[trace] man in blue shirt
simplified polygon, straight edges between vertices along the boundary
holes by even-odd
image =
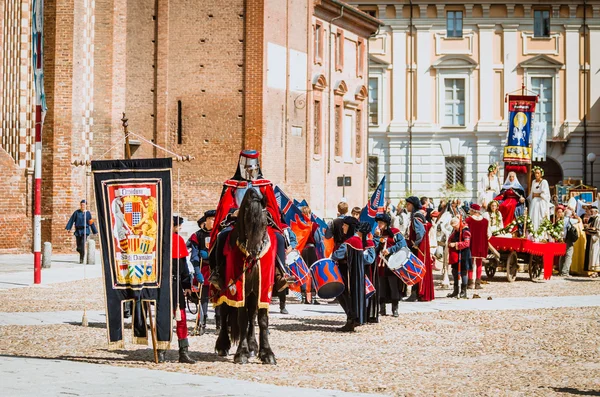
[[[77,251],[80,255],[80,263],[83,263],[85,251],[85,244],[91,230],[95,236],[98,232],[91,214],[90,212],[86,210],[86,200],[81,200],[80,205],[80,209],[76,210],[71,216],[66,226],[66,230],[70,231],[74,225],[75,226],[75,230],[74,234],[76,238]]]

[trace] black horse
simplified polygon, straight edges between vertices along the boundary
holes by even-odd
[[[260,293],[259,288],[259,267],[256,263],[266,249],[271,250],[276,250],[276,241],[270,241],[267,231],[268,223],[264,200],[255,189],[249,189],[246,193],[240,207],[236,224],[229,234],[228,239],[226,235],[219,236],[216,247],[220,261],[224,261],[223,249],[225,244],[230,244],[230,249],[239,250],[245,254],[245,260],[237,265],[246,271],[245,284],[245,306],[238,308],[228,306],[225,302],[221,306],[221,323],[220,332],[216,342],[215,349],[219,356],[227,356],[232,343],[238,343],[237,351],[234,357],[234,363],[244,364],[258,351],[258,356],[264,364],[276,364],[276,360],[268,341],[268,309],[258,307]],[[260,345],[256,342],[254,320],[258,311],[259,336]],[[275,263],[266,263],[262,260],[259,266],[275,266]]]

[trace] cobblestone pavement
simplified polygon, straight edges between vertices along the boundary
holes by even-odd
[[[0,395],[7,396],[29,396],[33,397],[46,396],[111,396],[127,394],[147,397],[158,396],[229,396],[233,397],[242,396],[252,397],[273,396],[300,397],[308,395],[318,397],[353,397],[368,396],[367,394],[345,393],[337,391],[286,387],[222,378],[153,370],[142,368],[119,367],[69,361],[15,357],[0,357],[0,373],[4,378]],[[40,385],[43,385],[43,392],[40,392]],[[132,379],[136,381],[132,388]]]
[[[264,395],[262,387],[270,385],[410,396],[434,395],[439,396],[499,396],[600,395],[600,281],[584,278],[554,279],[541,283],[520,280],[514,283],[496,280],[484,285],[485,289],[476,291],[483,298],[466,300],[441,299],[448,291],[438,290],[436,301],[429,303],[400,303],[400,318],[382,317],[380,323],[362,326],[353,334],[340,334],[334,330],[343,324],[344,317],[337,305],[308,306],[297,304],[288,305],[292,316],[271,315],[270,340],[278,361],[277,366],[263,366],[256,360],[245,366],[234,365],[231,357],[219,358],[214,353],[215,333],[212,313],[206,335],[190,337],[192,357],[200,362],[194,365],[178,364],[175,350],[168,352],[169,363],[157,365],[152,362],[151,347],[131,345],[131,330],[126,331],[126,351],[110,351],[106,350],[106,327],[104,321],[101,278],[76,281],[0,291],[0,356],[0,379],[12,379],[14,375],[2,360],[18,358],[23,372],[52,361],[44,360],[42,364],[21,357],[59,360],[73,366],[67,373],[74,379],[90,372],[86,366],[94,364],[106,364],[101,371],[112,379],[135,377],[138,372],[127,372],[133,367],[156,371],[157,387],[180,382],[187,384],[203,383],[209,388],[200,392],[229,394],[227,390],[212,389],[222,381],[212,376],[253,382],[240,384],[231,391]],[[86,329],[80,325],[84,295],[90,323]],[[24,393],[38,383],[11,382]],[[69,385],[60,391],[84,395],[78,386]],[[173,375],[195,374],[209,377],[161,379]],[[279,391],[293,396],[292,392],[314,393],[303,389]],[[103,372],[125,366],[122,373]],[[57,374],[64,370],[48,364]],[[156,390],[177,390],[175,386]]]

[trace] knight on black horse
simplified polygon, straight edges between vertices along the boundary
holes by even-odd
[[[227,356],[232,342],[239,344],[233,361],[242,364],[247,363],[249,358],[258,351],[259,358],[266,364],[275,364],[276,360],[268,342],[268,309],[276,282],[276,292],[286,287],[286,278],[282,268],[276,264],[285,263],[285,258],[279,211],[271,181],[263,179],[258,160],[259,153],[252,150],[245,150],[240,153],[239,166],[233,178],[225,182],[215,219],[216,226],[210,237],[211,294],[214,304],[221,307],[220,330],[215,349],[220,356]],[[256,341],[253,320],[258,313],[260,347]]]

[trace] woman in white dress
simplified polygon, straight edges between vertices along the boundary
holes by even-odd
[[[496,164],[493,164],[488,167],[488,171],[487,175],[481,178],[478,184],[478,200],[479,204],[481,204],[483,208],[487,208],[488,204],[500,193],[500,183],[497,175],[498,169]]]
[[[499,203],[493,199],[489,204],[486,212],[483,214],[484,218],[488,220],[488,238],[492,237],[493,233],[503,228],[503,221],[501,212],[499,210]]]
[[[535,166],[533,170],[535,178],[532,183],[528,199],[529,203],[529,216],[531,219],[533,231],[537,230],[544,219],[549,219],[550,197],[551,199],[548,182],[543,177],[544,172],[541,167]]]

